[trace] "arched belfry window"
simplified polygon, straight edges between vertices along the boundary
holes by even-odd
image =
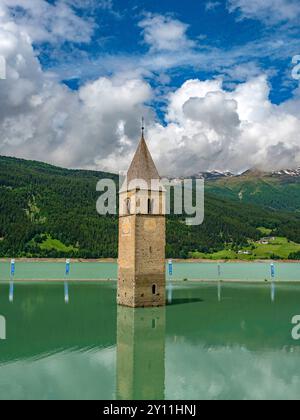
[[[153,214],[154,202],[154,200],[148,199],[148,214]]]
[[[130,198],[127,198],[126,201],[126,208],[127,214],[130,214],[131,212],[131,202]]]

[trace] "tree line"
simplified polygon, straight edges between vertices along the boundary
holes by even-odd
[[[13,158],[0,157],[0,257],[34,257],[55,258],[66,257],[89,258],[116,258],[118,254],[118,218],[114,216],[99,216],[96,211],[96,202],[99,196],[96,190],[96,183],[102,178],[118,179],[117,175],[100,172],[68,170],[37,162],[26,161]],[[170,215],[167,219],[167,240],[166,255],[171,258],[187,258],[190,252],[210,253],[219,251],[229,244],[235,247],[241,247],[247,244],[249,240],[257,240],[263,235],[257,228],[263,226],[272,230],[274,235],[283,236],[300,244],[300,216],[295,213],[287,213],[276,211],[269,211],[257,206],[241,203],[205,192],[205,222],[199,226],[187,226],[184,222],[185,216]],[[73,249],[66,251],[54,248],[43,250],[42,243],[48,237],[59,240],[62,244]]]

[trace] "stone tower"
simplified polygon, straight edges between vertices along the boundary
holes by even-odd
[[[117,302],[121,305],[132,307],[152,307],[165,305],[165,191],[161,184],[159,175],[145,141],[143,134],[130,167],[125,181],[119,192],[119,266]]]

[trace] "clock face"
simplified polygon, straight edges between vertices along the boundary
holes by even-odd
[[[129,220],[126,219],[122,221],[122,232],[123,236],[129,236],[131,233],[131,225],[129,221]]]
[[[154,232],[156,229],[157,225],[156,220],[150,219],[146,219],[144,223],[144,227],[145,231],[150,232]]]

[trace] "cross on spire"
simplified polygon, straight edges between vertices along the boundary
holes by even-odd
[[[141,126],[142,134],[142,138],[144,138],[145,124],[145,120],[143,116],[142,119],[142,128]]]

